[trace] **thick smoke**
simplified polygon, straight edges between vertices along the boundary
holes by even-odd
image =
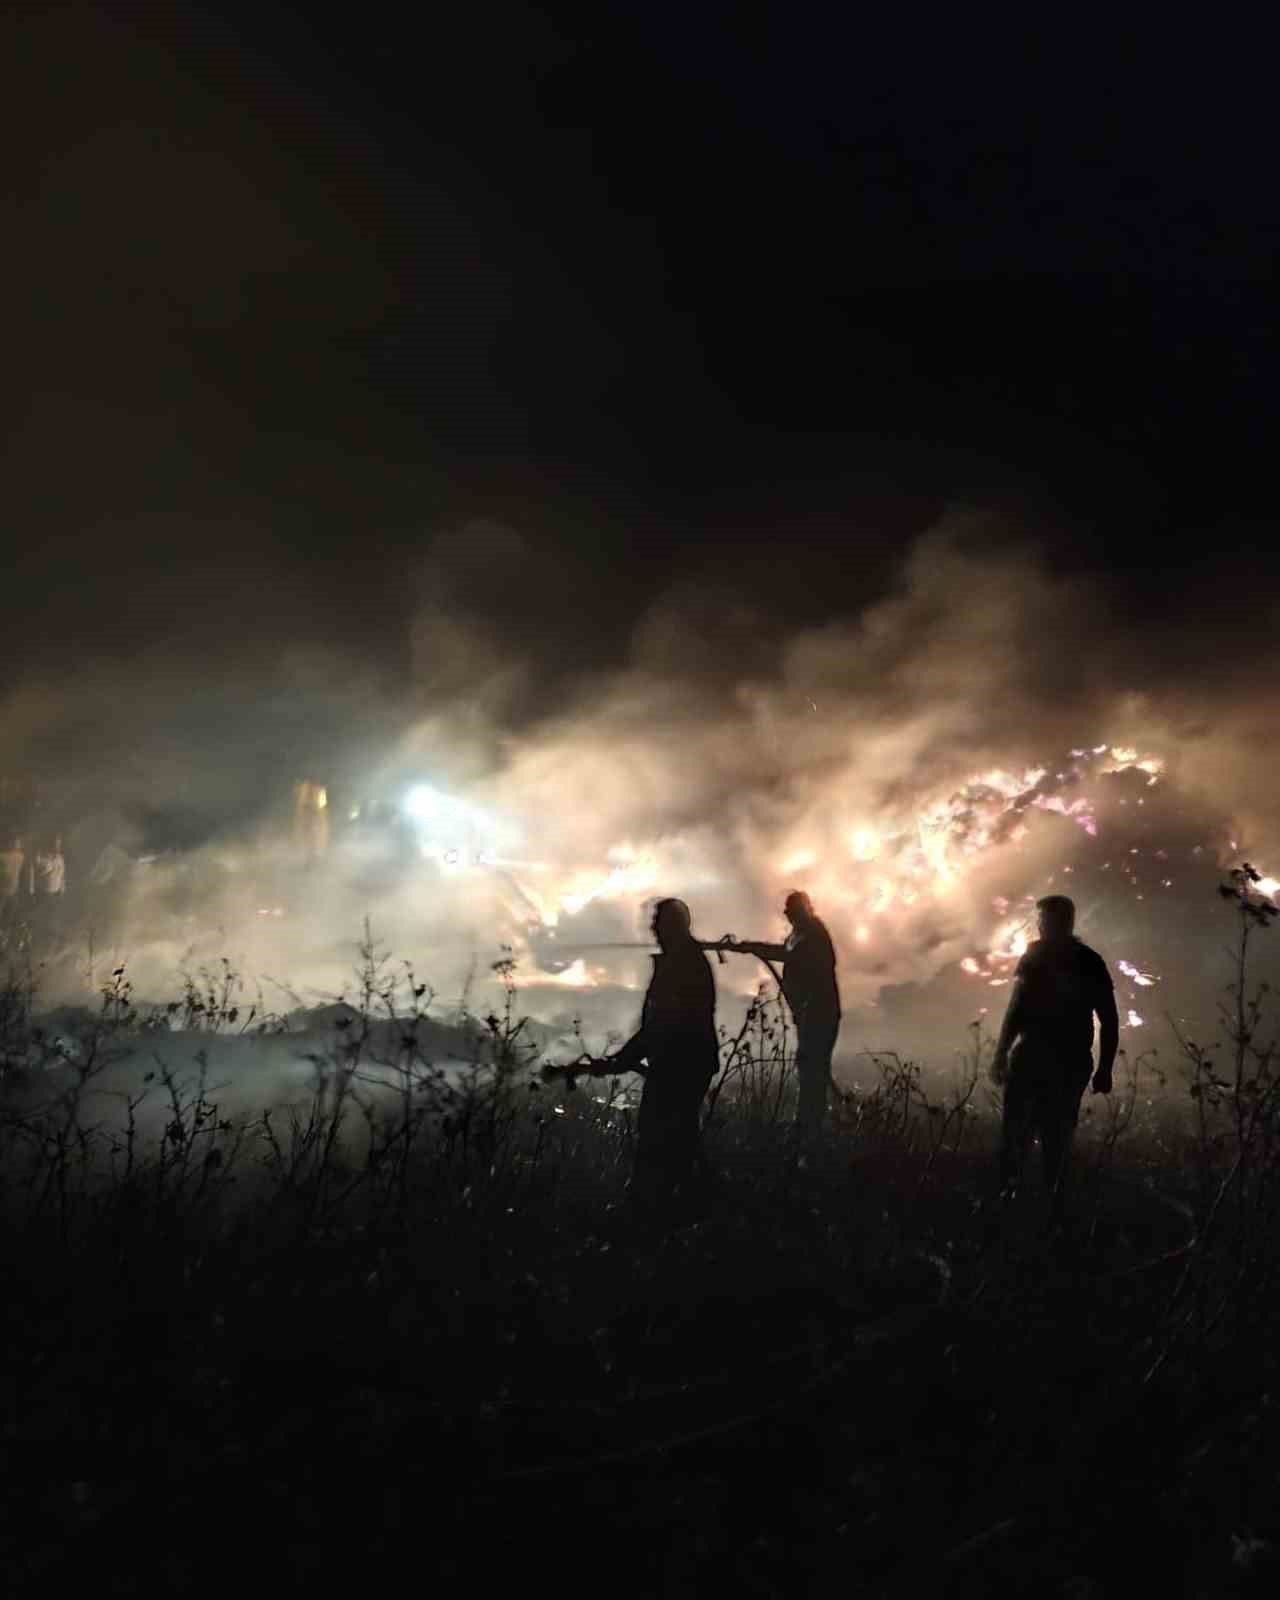
[[[781,935],[780,900],[790,886],[809,888],[837,938],[847,1008],[845,1051],[896,1044],[949,1053],[975,1016],[997,1016],[1008,966],[996,949],[1049,885],[1077,894],[1084,934],[1110,957],[1160,971],[1160,1007],[1193,1010],[1186,993],[1217,980],[1216,962],[1173,934],[1190,916],[1203,944],[1201,902],[1233,840],[1263,867],[1280,858],[1280,821],[1259,762],[1275,649],[1247,615],[1213,610],[1191,636],[1186,617],[1137,616],[1096,577],[1057,575],[1026,532],[979,512],[953,514],[914,543],[888,593],[824,627],[789,631],[732,586],[677,584],[639,618],[613,666],[588,668],[556,649],[573,606],[548,578],[549,553],[502,525],[462,525],[425,544],[403,683],[367,669],[340,636],[267,656],[249,647],[211,689],[186,672],[147,682],[129,668],[16,689],[4,707],[8,749],[75,750],[73,800],[95,795],[78,860],[82,871],[110,839],[135,863],[146,851],[147,815],[178,805],[203,841],[122,870],[95,890],[96,948],[85,930],[44,976],[51,999],[69,1000],[123,959],[139,993],[162,1000],[187,972],[226,956],[283,1007],[349,992],[361,925],[435,987],[442,1006],[494,1003],[492,963],[510,948],[524,1005],[554,1024],[580,1014],[597,1035],[633,1024],[647,964],[644,952],[593,948],[642,941],[654,896],[684,895],[703,937]],[[287,823],[288,781],[309,775],[332,784],[328,850],[305,862]],[[765,975],[741,956],[717,969],[726,1021]],[[444,821],[404,816],[405,797],[422,788],[464,806]],[[1005,788],[957,800],[994,773]],[[1087,794],[1092,832],[1070,809]],[[369,826],[370,805],[398,821]]]
[[[780,933],[784,891],[809,888],[837,938],[848,1014],[843,1051],[890,1044],[947,1057],[974,1016],[995,1017],[1029,902],[1052,886],[1077,896],[1085,938],[1159,980],[1125,994],[1150,1034],[1163,1013],[1210,1013],[1228,926],[1212,893],[1219,865],[1238,855],[1280,872],[1280,822],[1266,759],[1280,674],[1270,585],[1207,551],[1199,590],[1084,571],[1081,549],[1037,512],[956,511],[928,528],[936,486],[980,478],[1008,497],[1021,468],[964,463],[944,441],[973,429],[908,384],[896,401],[865,374],[852,384],[888,441],[850,440],[847,477],[793,486],[809,446],[720,428],[720,381],[651,350],[660,393],[694,384],[668,419],[700,466],[674,489],[627,418],[633,283],[668,264],[624,230],[603,255],[627,305],[615,329],[565,263],[556,227],[517,228],[505,192],[442,142],[427,177],[405,173],[371,128],[242,52],[228,81],[199,70],[185,34],[123,27],[97,14],[42,19],[23,33],[6,173],[20,217],[5,308],[14,413],[4,455],[13,529],[0,637],[0,826],[64,841],[72,895],[37,975],[45,1005],[83,1001],[123,962],[138,997],[163,1002],[224,956],[279,1010],[351,992],[362,926],[436,988],[441,1009],[499,1002],[492,963],[510,949],[523,1005],[559,1026],[581,1014],[595,1041],[634,1022],[647,969],[644,942],[651,897],[683,894],[703,935]],[[1122,541],[1125,505],[1149,506],[1140,466],[1067,441],[1076,493]],[[329,847],[310,851],[290,816],[295,783],[327,786]],[[716,968],[726,1021],[765,973],[740,956]],[[1036,454],[1013,415],[985,412],[1011,459]],[[427,787],[469,811],[406,817],[406,798]],[[539,393],[573,397],[565,430],[537,412]],[[712,482],[719,456],[728,488],[715,505],[687,485]],[[761,460],[738,459],[736,439],[766,440]],[[40,780],[43,809],[24,811],[27,777]],[[27,959],[6,928],[5,958]]]

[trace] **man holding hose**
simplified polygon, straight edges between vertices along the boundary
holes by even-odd
[[[696,1176],[700,1163],[699,1139],[701,1106],[720,1061],[715,1019],[716,986],[708,959],[692,933],[689,907],[680,899],[666,898],[656,903],[651,928],[661,952],[653,958],[653,973],[644,1002],[640,1028],[613,1056],[595,1060],[585,1069],[593,1075],[614,1075],[633,1070],[644,1074],[645,1084],[638,1115],[633,1190],[641,1199],[671,1199]]]
[[[821,1132],[826,1119],[832,1056],[840,1028],[841,1006],[835,969],[836,957],[830,933],[816,914],[808,894],[792,890],[785,901],[784,913],[793,931],[782,945],[753,940],[723,945],[725,949],[754,955],[763,960],[781,962],[781,986],[797,1030],[797,1069],[799,1096],[796,1124],[799,1131],[809,1136]]]

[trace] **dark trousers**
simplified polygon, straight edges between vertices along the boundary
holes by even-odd
[[[1082,1096],[1092,1073],[1092,1056],[1056,1047],[1052,1042],[1023,1039],[1011,1051],[1009,1074],[1004,1092],[1001,1167],[1001,1182],[1006,1188],[1016,1187],[1022,1177],[1031,1136],[1039,1136],[1046,1188],[1057,1210],[1065,1203],[1072,1145]]]
[[[637,1188],[652,1194],[668,1193],[690,1180],[700,1165],[700,1112],[713,1072],[676,1065],[669,1069],[650,1069],[646,1077],[639,1110],[633,1181]]]
[[[797,1022],[797,1043],[796,1066],[799,1092],[796,1120],[797,1130],[809,1134],[821,1131],[827,1115],[832,1056],[839,1032],[840,1017],[821,1016]]]
[[[45,938],[55,941],[60,934],[64,919],[63,910],[65,895],[40,894],[32,901],[32,911],[34,924]]]

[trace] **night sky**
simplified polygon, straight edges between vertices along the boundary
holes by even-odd
[[[231,764],[306,765],[361,713],[367,735],[416,672],[412,623],[424,607],[471,619],[471,637],[518,653],[526,675],[499,715],[527,728],[564,689],[624,664],[641,618],[673,591],[696,675],[767,665],[778,638],[849,616],[893,588],[904,550],[953,504],[1000,508],[982,546],[1032,539],[1048,570],[1087,578],[1130,629],[1153,626],[1152,663],[1176,654],[1185,629],[1246,593],[1265,616],[1274,605],[1271,454],[1280,363],[1272,275],[1277,216],[1265,51],[1201,22],[1095,26],[1070,17],[1012,30],[909,14],[836,20],[816,8],[602,7],[575,21],[478,3],[462,8],[251,9],[138,7],[126,23],[87,7],[51,7],[20,27],[4,140],[9,206],[5,460],[11,545],[2,643],[8,746],[24,760],[134,765],[232,739]],[[724,622],[735,595],[756,609],[750,629]]]

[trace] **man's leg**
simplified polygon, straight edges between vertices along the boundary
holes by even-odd
[[[838,1032],[838,1024],[825,1020],[807,1024],[798,1031],[796,1067],[798,1080],[797,1128],[806,1138],[820,1134],[825,1125],[828,1108],[831,1060]]]
[[[1064,1215],[1070,1189],[1072,1147],[1078,1120],[1080,1103],[1088,1080],[1073,1066],[1064,1076],[1058,1092],[1051,1100],[1047,1097],[1043,1113],[1040,1134],[1042,1146],[1046,1190],[1049,1196],[1051,1214],[1056,1221]]]
[[[1028,1062],[1019,1060],[1016,1048],[1004,1089],[1002,1117],[1002,1141],[1000,1157],[1000,1180],[1002,1191],[1011,1192],[1017,1188],[1022,1179],[1027,1146],[1031,1136],[1033,1111],[1031,1074]]]
[[[700,1136],[699,1117],[708,1082],[702,1075],[679,1073],[650,1074],[646,1081],[637,1122],[637,1145],[633,1178],[637,1192],[654,1197],[669,1196],[692,1179],[698,1163]]]
[[[635,1198],[648,1199],[661,1184],[661,1156],[663,1141],[661,1091],[657,1078],[651,1075],[646,1078],[637,1115],[636,1132],[636,1143],[630,1187]]]

